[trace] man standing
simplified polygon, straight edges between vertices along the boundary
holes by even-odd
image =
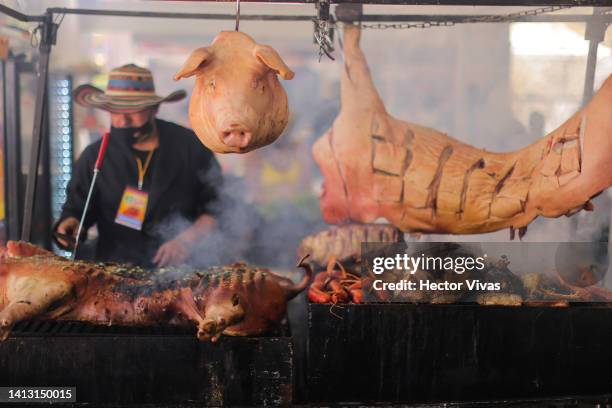
[[[102,109],[110,113],[111,127],[107,150],[83,226],[83,233],[95,223],[99,233],[95,258],[100,261],[127,262],[146,267],[176,265],[185,261],[196,243],[215,227],[214,211],[219,208],[217,201],[222,178],[219,165],[212,152],[203,146],[191,130],[155,117],[160,103],[177,101],[185,97],[185,91],[176,91],[165,97],[156,95],[151,71],[129,63],[111,71],[106,92],[87,84],[80,86],[74,92],[75,100],[82,105]],[[67,249],[70,245],[68,237],[76,237],[101,140],[86,147],[75,165],[73,177],[68,186],[67,200],[55,229],[58,244]]]

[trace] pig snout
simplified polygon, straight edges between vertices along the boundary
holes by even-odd
[[[252,133],[247,127],[239,125],[232,125],[221,130],[219,135],[221,142],[227,146],[242,149],[246,147],[250,144],[252,137]]]

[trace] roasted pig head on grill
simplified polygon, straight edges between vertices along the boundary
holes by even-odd
[[[325,222],[336,224],[352,221],[367,223],[383,217],[404,232],[467,234],[489,232],[505,228],[524,234],[527,226],[538,216],[555,217],[592,209],[590,199],[612,184],[612,77],[608,78],[587,106],[582,109],[551,133],[521,150],[504,153],[493,153],[467,145],[436,130],[391,117],[374,85],[365,56],[359,46],[360,27],[344,24],[344,64],[341,81],[341,109],[331,128],[314,144],[312,154],[325,179],[320,205]]]
[[[27,243],[9,241],[0,261],[0,340],[6,339],[14,325],[21,321],[33,319],[51,319],[81,321],[102,325],[140,326],[173,325],[196,327],[198,339],[215,341],[223,334],[237,336],[261,334],[273,328],[284,318],[288,301],[307,287],[313,273],[303,258],[298,265],[306,270],[304,278],[297,284],[266,269],[249,267],[241,263],[223,267],[210,268],[178,279],[159,281],[152,279],[137,279],[120,275],[129,272],[125,267],[67,260]]]
[[[215,38],[210,46],[199,48],[192,52],[181,70],[174,75],[175,80],[196,75],[196,84],[190,102],[189,115],[192,126],[202,143],[216,153],[244,153],[272,143],[280,136],[287,124],[289,115],[287,96],[276,75],[286,80],[292,79],[294,75],[276,51],[271,46],[258,44],[247,34],[236,31],[223,31]]]
[[[302,240],[298,249],[298,256],[302,257],[309,254],[309,260],[317,267],[325,268],[328,264],[329,260],[333,258],[344,265],[348,265],[361,262],[362,250],[362,244],[370,242],[379,243],[387,243],[391,244],[404,242],[403,233],[399,230],[391,225],[387,224],[346,224],[348,225],[334,226],[319,232],[307,236]]]

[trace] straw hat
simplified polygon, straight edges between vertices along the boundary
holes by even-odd
[[[78,86],[74,91],[74,97],[76,102],[84,106],[90,106],[111,112],[122,113],[138,112],[165,102],[174,102],[183,99],[186,95],[185,90],[178,90],[164,97],[155,94],[153,78],[151,71],[133,64],[128,64],[110,71],[106,92],[89,84]]]

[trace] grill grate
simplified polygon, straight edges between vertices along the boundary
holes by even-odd
[[[75,337],[100,336],[188,336],[192,337],[196,335],[196,328],[164,325],[146,327],[126,326],[114,326],[98,325],[77,321],[56,321],[52,320],[40,321],[25,321],[17,323],[13,328],[11,332],[11,337],[18,337],[71,336]],[[291,332],[287,322],[283,321],[279,327],[265,334],[257,337],[289,337]]]
[[[195,328],[171,326],[136,327],[95,325],[83,322],[67,321],[25,321],[17,323],[12,330],[12,336],[17,337],[46,336],[52,335],[55,336],[99,336],[110,335],[114,336],[155,335],[165,336],[184,335],[192,336],[195,335]]]

